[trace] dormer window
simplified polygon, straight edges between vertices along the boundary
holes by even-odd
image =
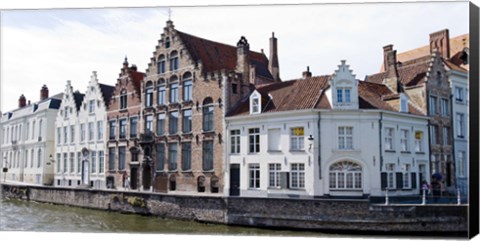
[[[256,91],[254,91],[250,97],[250,114],[259,114],[261,111],[261,105],[260,94]]]
[[[327,97],[332,104],[332,109],[358,109],[358,87],[359,81],[355,77],[352,70],[351,70],[344,59],[338,67],[338,68],[332,76],[332,79],[329,81],[331,89],[327,91]]]
[[[402,112],[407,113],[408,111],[408,101],[407,97],[403,94],[401,94],[400,97],[400,112]]]
[[[349,88],[337,88],[337,103],[351,103],[351,89]]]

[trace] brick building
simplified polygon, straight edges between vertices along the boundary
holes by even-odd
[[[139,125],[141,109],[140,86],[145,74],[137,71],[135,64],[130,67],[126,57],[109,104],[107,108],[107,130],[106,171],[106,184],[107,188],[114,188],[123,187],[127,176],[130,176],[130,185],[131,189],[138,189],[141,184],[139,177],[141,168],[139,159],[141,155],[140,148],[138,144],[139,132]],[[149,189],[148,184],[143,187]]]
[[[226,157],[225,126],[224,118],[233,105],[243,97],[249,94],[253,85],[268,83],[279,81],[278,57],[276,51],[276,37],[271,37],[271,63],[264,54],[250,51],[247,39],[242,36],[235,47],[194,36],[175,29],[173,22],[168,20],[146,71],[146,76],[141,85],[141,133],[139,142],[142,148],[143,159],[141,159],[143,188],[153,184],[153,191],[161,192],[206,193],[222,193],[224,182],[224,162]]]

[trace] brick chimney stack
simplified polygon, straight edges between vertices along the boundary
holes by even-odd
[[[46,85],[44,84],[41,89],[40,94],[40,100],[43,100],[48,98],[49,96],[49,91]]]
[[[269,65],[268,67],[275,81],[280,81],[279,72],[278,54],[277,49],[277,38],[275,38],[274,33],[275,32],[272,32],[272,36],[270,39],[270,54]]]
[[[445,30],[438,31],[430,34],[430,51],[432,54],[435,50],[439,53],[442,58],[446,59],[450,58],[450,53],[449,34],[449,30],[447,29],[443,29]]]
[[[312,74],[309,70],[309,66],[307,66],[307,70],[303,72],[302,73],[303,79],[307,78],[312,76]]]
[[[26,106],[26,99],[24,95],[22,94],[19,98],[18,103],[18,107],[21,108]]]
[[[399,77],[397,68],[396,51],[397,50],[393,50],[393,45],[387,45],[383,47],[384,63],[386,75],[385,79],[383,80],[383,84],[387,86],[389,89],[396,93],[398,93],[399,90],[398,85],[399,87],[398,79]]]
[[[242,74],[242,78],[244,83],[248,83],[250,81],[249,76],[250,76],[249,59],[249,44],[247,40],[243,35],[237,43],[237,59],[236,72]]]

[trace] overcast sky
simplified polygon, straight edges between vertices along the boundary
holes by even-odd
[[[428,44],[429,33],[448,28],[451,38],[468,32],[468,2],[424,2],[406,3],[323,4],[251,6],[223,6],[171,7],[171,17],[176,29],[197,36],[234,46],[242,35],[246,37],[253,52],[263,49],[268,57],[269,51],[269,39],[273,31],[278,39],[278,50],[281,79],[287,80],[301,77],[301,73],[309,66],[313,75],[332,74],[343,59],[347,61],[357,78],[363,80],[366,75],[377,73],[382,62],[382,47],[392,43],[399,53]],[[85,92],[92,71],[97,71],[100,83],[115,85],[125,55],[131,64],[136,64],[140,71],[145,71],[168,18],[167,8],[156,7],[134,8],[107,8],[73,9],[7,10],[1,12],[1,85],[0,110],[5,112],[17,108],[19,95],[23,94],[33,102],[38,101],[42,84],[49,86],[51,95],[65,91],[66,80],[71,80],[74,88]],[[136,6],[122,3],[116,6]]]

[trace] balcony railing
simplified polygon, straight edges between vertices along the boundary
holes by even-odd
[[[143,143],[153,142],[154,140],[154,133],[152,131],[148,130],[145,131],[147,132],[140,134],[140,142]]]

